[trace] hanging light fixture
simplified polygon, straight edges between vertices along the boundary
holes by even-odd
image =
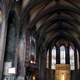
[[[33,74],[32,80],[36,80],[36,76],[34,75]]]

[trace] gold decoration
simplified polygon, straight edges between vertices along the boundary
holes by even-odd
[[[57,64],[56,66],[55,79],[56,80],[70,80],[70,65],[68,64]]]

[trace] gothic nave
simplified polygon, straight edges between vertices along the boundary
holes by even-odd
[[[80,80],[80,26],[80,0],[0,0],[0,80]]]

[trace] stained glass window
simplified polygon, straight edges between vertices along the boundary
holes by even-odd
[[[49,68],[49,51],[48,49],[47,54],[46,65],[47,68]]]
[[[70,45],[70,50],[69,48],[70,52],[70,69],[72,70],[76,69],[75,68],[74,62],[75,64],[74,59],[74,50]]]
[[[79,69],[79,53],[77,49],[77,69]]]
[[[56,61],[56,47],[53,47],[52,52],[52,58],[51,65],[51,69],[55,69]]]
[[[70,68],[71,70],[75,70],[75,60],[74,56],[75,58],[74,54],[74,50],[70,45],[69,49],[69,53],[70,61],[69,59],[70,64]],[[60,64],[66,64],[66,55],[65,46],[63,45],[61,46],[60,47]],[[56,47],[54,47],[52,48],[51,57],[51,69],[55,69],[56,65]],[[46,65],[46,67],[49,68],[49,49],[47,52]],[[77,67],[79,70],[79,54],[77,50]]]
[[[60,48],[60,62],[61,64],[65,64],[65,48],[66,47],[62,46]]]

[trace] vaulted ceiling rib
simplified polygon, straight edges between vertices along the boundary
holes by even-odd
[[[77,37],[77,40],[80,40],[80,36],[79,38],[80,32],[80,19],[76,16],[80,16],[80,10],[79,6],[76,6],[76,4],[71,2],[72,1],[64,1],[66,0],[59,2],[53,1],[49,2],[51,1],[45,1],[47,0],[43,1],[41,0],[41,1],[39,0],[39,2],[38,4],[38,2],[30,3],[29,4],[27,7],[26,6],[21,15],[25,15],[24,16],[22,19],[22,21],[26,26],[27,29],[32,30],[33,30],[34,27],[35,31],[34,29],[35,33],[35,36],[37,33],[40,41],[41,39],[41,44],[46,43],[46,45],[48,41],[50,44],[53,40],[53,42],[59,39],[62,40],[64,39],[65,41],[65,39],[70,40],[71,38],[71,42],[74,38],[76,40]],[[26,24],[24,23],[25,21],[24,22],[25,19],[23,19],[25,17],[27,20],[27,16],[31,17],[32,16],[34,15],[32,14],[33,13],[37,12],[32,9],[34,8],[32,7],[37,7],[37,4],[38,6],[40,2],[41,5],[42,3],[46,5],[40,9],[31,21],[28,21],[30,22]],[[43,23],[38,27],[40,20]],[[31,9],[32,10],[34,11],[31,14],[30,13]],[[36,27],[37,22],[38,24]],[[24,13],[25,11],[25,14],[23,14]]]

